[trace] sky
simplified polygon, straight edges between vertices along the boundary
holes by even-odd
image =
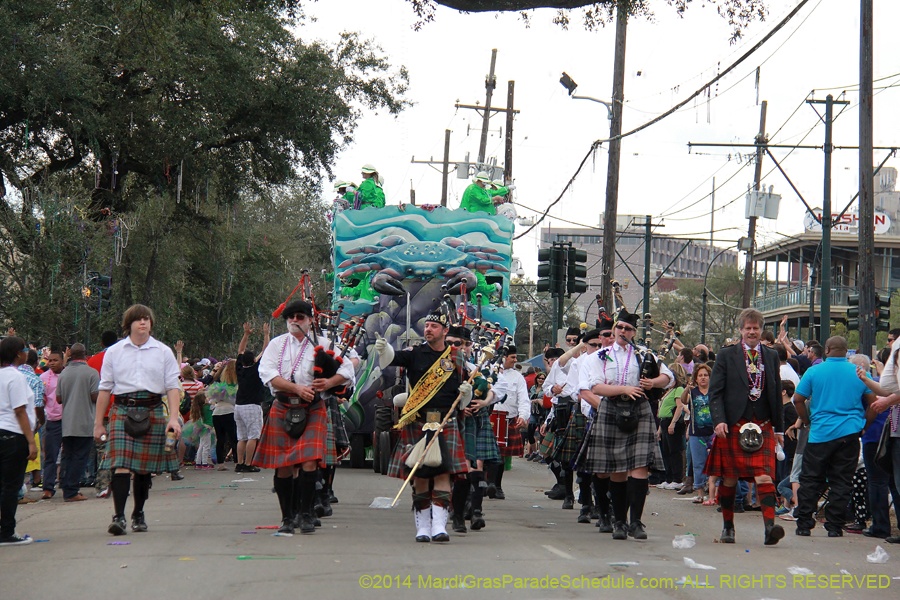
[[[456,109],[454,103],[483,104],[492,48],[498,49],[494,106],[505,106],[507,81],[515,79],[515,105],[520,111],[514,125],[513,162],[514,196],[519,216],[533,216],[558,198],[595,140],[609,137],[607,110],[602,104],[570,98],[558,80],[564,70],[579,84],[576,93],[606,100],[611,97],[615,26],[588,33],[580,26],[577,12],[568,31],[552,23],[554,10],[533,11],[529,28],[516,14],[464,14],[439,6],[433,21],[414,31],[416,16],[406,0],[323,0],[306,6],[308,20],[295,30],[300,39],[336,40],[340,31],[357,31],[380,46],[392,64],[407,66],[410,77],[408,99],[416,103],[398,116],[364,110],[352,143],[339,154],[334,172],[337,178],[358,180],[361,165],[372,162],[384,177],[388,204],[408,202],[412,185],[418,203],[440,203],[441,172],[410,160],[442,160],[445,129],[451,129],[450,162],[477,157],[482,118],[474,110]],[[618,214],[648,214],[665,226],[660,233],[709,239],[712,182],[716,182],[714,223],[716,244],[725,248],[747,232],[743,198],[755,169],[746,159],[752,148],[714,147],[689,150],[688,143],[751,143],[759,128],[760,100],[768,101],[766,130],[772,143],[821,145],[825,129],[806,99],[842,94],[851,102],[834,123],[834,145],[858,145],[859,5],[847,0],[811,0],[781,31],[711,88],[709,102],[704,95],[661,122],[622,140]],[[715,9],[696,0],[681,19],[665,1],[656,0],[654,20],[634,19],[628,24],[623,132],[645,123],[700,88],[749,49],[798,4],[800,0],[770,0],[768,20],[749,25],[742,40],[730,45],[731,28]],[[900,145],[900,54],[896,50],[896,29],[900,19],[900,1],[874,0],[875,146]],[[541,226],[573,227],[563,219],[596,227],[604,210],[608,145],[603,143]],[[757,247],[803,231],[804,207],[770,159],[763,159],[763,184],[783,196],[778,220],[760,219],[757,228]],[[809,205],[821,206],[824,165],[822,150],[772,150]],[[833,153],[833,205],[842,208],[858,189],[858,152],[842,149]],[[530,278],[535,280],[540,227],[515,242],[514,249]],[[505,114],[491,119],[487,153],[503,163]],[[456,208],[468,182],[451,173],[448,204]],[[876,167],[888,152],[875,150]],[[898,159],[890,158],[886,165],[898,167]]]

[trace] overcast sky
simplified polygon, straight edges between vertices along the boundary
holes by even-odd
[[[570,98],[558,80],[564,70],[580,84],[577,93],[607,100],[611,97],[614,26],[588,33],[578,26],[577,13],[568,32],[551,23],[553,10],[534,11],[529,29],[516,15],[464,14],[440,7],[433,22],[414,32],[415,14],[405,0],[327,0],[308,5],[307,13],[318,21],[298,27],[298,36],[334,41],[341,30],[358,31],[381,46],[392,63],[409,68],[412,106],[398,117],[366,111],[351,145],[339,155],[335,175],[358,181],[361,164],[374,163],[386,179],[385,190],[389,205],[408,201],[411,183],[418,203],[440,203],[441,174],[426,165],[410,165],[410,158],[442,160],[444,129],[452,129],[450,161],[477,156],[481,119],[475,111],[454,108],[454,103],[483,104],[492,48],[498,49],[494,106],[505,106],[508,80],[515,80],[515,104],[520,111],[514,129],[515,200],[542,212],[560,193],[594,140],[608,138],[609,124],[604,105]],[[709,236],[712,177],[716,179],[715,237],[724,246],[746,233],[743,196],[753,177],[753,167],[736,155],[752,152],[749,148],[707,148],[688,151],[687,142],[751,143],[760,123],[755,71],[761,65],[759,99],[768,101],[767,131],[773,143],[798,143],[814,127],[803,144],[822,144],[825,132],[811,106],[801,105],[813,89],[818,100],[846,89],[850,105],[834,124],[835,145],[858,145],[858,81],[859,3],[848,0],[811,0],[792,21],[711,90],[711,102],[699,98],[669,118],[623,141],[618,213],[666,215],[664,234]],[[777,24],[800,0],[771,0],[768,21],[751,25],[737,45],[729,45],[730,26],[713,9],[695,1],[682,19],[663,0],[658,0],[655,21],[635,20],[629,24],[626,60],[624,131],[631,130],[676,104],[728,66]],[[875,97],[875,145],[900,144],[900,58],[896,41],[900,4],[895,0],[875,0],[875,70],[876,87],[898,84]],[[550,226],[572,227],[561,218],[596,227],[604,205],[608,154],[605,144],[576,180],[574,186],[550,212]],[[764,183],[783,195],[779,220],[759,220],[758,245],[802,231],[803,206],[769,158],[764,159]],[[823,152],[815,150],[775,151],[787,172],[811,206],[822,206]],[[858,155],[854,150],[835,151],[833,162],[833,203],[841,209],[857,190]],[[537,228],[513,246],[531,279],[536,278]],[[502,113],[492,120],[487,152],[503,163]],[[451,174],[449,205],[456,208],[468,183]],[[876,166],[886,153],[875,150]],[[520,216],[533,212],[517,206]]]

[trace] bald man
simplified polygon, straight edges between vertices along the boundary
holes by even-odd
[[[829,537],[841,537],[846,519],[846,508],[851,501],[852,480],[858,465],[860,449],[860,433],[867,425],[866,409],[875,400],[875,396],[857,376],[857,369],[847,358],[848,344],[846,339],[836,335],[826,341],[823,362],[807,370],[795,392],[793,399],[800,419],[811,426],[800,475],[799,504],[794,514],[797,518],[796,535],[809,536],[816,523],[814,516],[821,493],[829,486],[829,500],[825,508],[825,527]]]
[[[62,407],[63,463],[65,467],[61,485],[65,502],[78,502],[88,499],[80,493],[80,483],[83,477],[93,443],[93,431],[95,415],[95,404],[97,399],[100,379],[96,370],[87,365],[87,354],[84,345],[77,343],[70,348],[70,359],[68,365],[59,375],[57,390],[57,399]]]

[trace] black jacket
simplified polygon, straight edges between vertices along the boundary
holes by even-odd
[[[749,396],[750,385],[741,341],[737,344],[721,349],[717,355],[711,378],[709,392],[711,418],[714,425],[725,423],[730,427],[742,418],[750,401]],[[760,402],[767,402],[770,411],[772,424],[775,432],[784,432],[784,422],[782,408],[782,388],[780,374],[780,363],[776,351],[760,344],[765,371],[765,380]]]

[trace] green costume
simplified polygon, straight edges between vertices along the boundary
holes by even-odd
[[[348,285],[341,288],[341,295],[356,300],[372,301],[380,295],[371,287],[371,279],[376,273],[373,271],[364,276],[356,275],[351,276],[351,279],[359,279],[358,283],[353,286]]]
[[[369,206],[373,206],[377,208],[383,208],[385,205],[385,198],[383,190],[377,185],[374,177],[363,180],[356,193],[359,204],[359,210]]]
[[[496,209],[493,204],[491,193],[472,182],[466,189],[463,196],[460,207],[470,212],[483,211],[493,215],[496,214]]]
[[[488,284],[484,275],[479,271],[475,271],[475,275],[477,282],[477,286],[470,292],[470,301],[473,303],[477,303],[477,294],[482,294],[481,302],[481,306],[486,306],[490,304],[490,295],[495,292],[496,288],[492,284]]]
[[[502,186],[490,192],[494,196],[501,196],[505,198],[509,193],[509,188],[505,187],[506,186]]]

